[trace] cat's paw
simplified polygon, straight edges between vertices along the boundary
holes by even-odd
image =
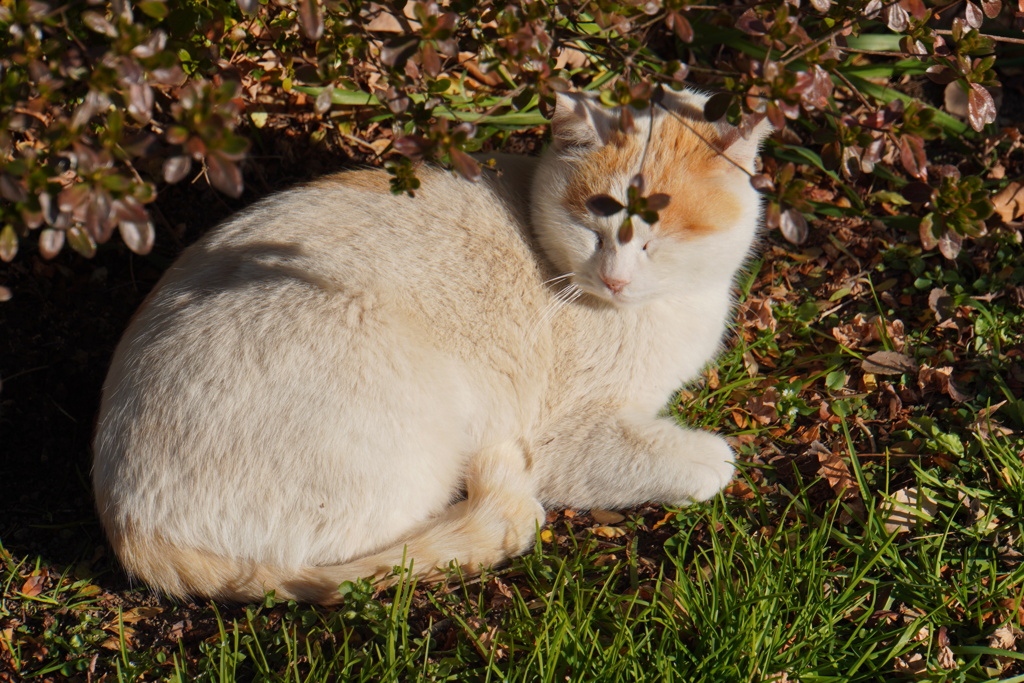
[[[685,486],[687,490],[681,499],[672,502],[676,505],[682,506],[712,498],[730,483],[735,473],[735,456],[731,447],[719,436],[704,432],[693,432],[693,450],[688,458]]]

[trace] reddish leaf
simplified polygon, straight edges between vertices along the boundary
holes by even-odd
[[[298,10],[300,25],[305,36],[309,39],[313,41],[319,40],[323,33],[324,27],[323,15],[318,0],[298,0]]]
[[[65,240],[65,232],[61,230],[49,229],[45,229],[40,232],[38,244],[40,255],[45,259],[51,259],[57,255],[63,247]]]
[[[1001,0],[982,0],[981,3],[984,13],[988,18],[993,19],[997,17],[1001,11],[1002,5]]]
[[[385,97],[385,103],[389,110],[396,114],[404,113],[408,109],[411,104],[411,99],[392,85],[387,90]]]
[[[901,33],[907,29],[909,25],[909,13],[897,3],[890,3],[883,10],[883,16],[888,27],[894,32]]]
[[[933,221],[932,214],[927,214],[921,221],[919,225],[919,238],[924,249],[929,250],[933,249],[939,244],[933,232]]]
[[[922,180],[927,180],[927,159],[925,155],[924,144],[923,139],[918,136],[909,134],[904,134],[900,139],[900,146],[901,162],[905,169],[909,174]]]
[[[112,215],[112,203],[108,193],[102,191],[93,194],[90,202],[86,209],[85,217],[83,221],[85,229],[96,238],[102,237],[103,233],[112,230],[116,220]]]
[[[117,37],[117,30],[113,24],[100,13],[95,11],[91,11],[82,12],[81,19],[86,26],[96,32],[111,37]]]
[[[801,244],[807,239],[809,231],[807,222],[803,215],[795,209],[791,208],[783,212],[780,217],[780,229],[784,237],[790,242],[794,244]]]
[[[4,286],[0,286],[0,303],[8,301],[14,296],[10,289]]]
[[[822,13],[827,13],[832,5],[832,0],[811,0],[811,5],[818,11]]]
[[[996,117],[996,109],[993,97],[985,87],[976,83],[971,83],[968,95],[968,120],[974,130],[981,131],[985,125],[994,122]]]
[[[31,575],[23,584],[19,592],[26,597],[34,597],[41,594],[47,577],[46,573],[44,573]]]
[[[621,203],[612,197],[606,194],[600,194],[589,197],[586,201],[585,204],[590,212],[596,216],[607,217],[615,214],[621,211],[625,208]]]
[[[757,190],[761,192],[769,192],[773,191],[775,187],[774,183],[769,175],[764,173],[754,175],[750,179],[750,184]]]
[[[65,187],[58,195],[57,202],[59,210],[65,212],[70,212],[74,211],[83,205],[89,198],[92,188],[83,182]]]
[[[236,198],[241,196],[244,186],[241,171],[236,163],[226,159],[216,153],[211,153],[206,157],[208,178],[212,184],[218,189],[228,195]]]
[[[397,36],[384,42],[381,47],[380,56],[381,60],[385,65],[398,68],[405,64],[410,57],[415,53],[419,43],[418,37]]]
[[[441,71],[441,63],[440,58],[434,46],[430,43],[424,43],[420,49],[420,58],[421,64],[425,72],[432,77],[436,77]]]
[[[139,201],[130,195],[128,195],[113,201],[111,205],[111,212],[117,221],[122,221],[145,222],[149,220],[149,216],[146,210]]]
[[[153,227],[150,222],[138,223],[124,221],[119,224],[119,228],[122,238],[128,247],[137,254],[142,255],[147,254],[152,249],[155,237]]]
[[[766,114],[772,126],[776,131],[780,131],[786,129],[786,117],[782,110],[775,102],[769,103],[766,109]],[[792,118],[796,118],[799,114],[799,109],[797,108]]]
[[[665,21],[666,26],[675,33],[680,40],[685,43],[692,43],[694,39],[694,32],[691,24],[686,17],[676,11],[670,11],[666,14]]]
[[[185,155],[170,157],[165,160],[163,166],[163,175],[164,179],[167,183],[172,184],[179,182],[185,178],[191,169],[191,160],[189,156]]]
[[[957,257],[961,249],[963,238],[960,234],[948,228],[945,233],[938,238],[938,245],[940,253],[948,259],[953,260]]]
[[[825,168],[833,171],[839,168],[842,160],[842,149],[841,145],[838,141],[834,141],[823,146],[820,155]]]
[[[769,201],[765,207],[765,218],[764,218],[766,227],[770,229],[779,228],[781,221],[781,212],[779,204],[774,201]]]
[[[154,103],[154,96],[151,87],[145,83],[133,83],[129,85],[128,96],[128,113],[137,121],[144,124],[150,121],[152,114],[152,110]]]
[[[762,35],[767,33],[768,29],[764,22],[756,14],[753,9],[749,9],[737,19],[736,24],[737,28],[750,35]]]
[[[718,92],[711,96],[706,102],[704,106],[703,114],[706,121],[716,121],[725,116],[733,100],[733,95],[729,92]]]
[[[0,260],[7,262],[12,261],[18,250],[18,237],[11,225],[6,225],[0,232]]]
[[[934,189],[925,183],[919,181],[915,181],[907,184],[901,191],[902,196],[909,201],[913,203],[924,203],[930,200]]]
[[[655,193],[646,198],[647,203],[646,205],[648,210],[655,211],[660,211],[667,207],[671,200],[670,195],[663,193]]]
[[[13,177],[7,174],[0,174],[0,196],[11,202],[18,202],[25,201],[28,195],[25,189],[23,180],[17,180]]]
[[[322,115],[331,109],[334,87],[332,83],[320,91],[315,100],[314,109],[315,113]]]
[[[918,20],[923,20],[928,12],[923,0],[900,0],[899,4],[905,9],[906,9],[910,16]]]
[[[38,199],[43,219],[48,225],[53,225],[59,214],[59,208],[58,204],[48,192],[43,192],[38,195]]]
[[[481,176],[481,169],[478,163],[470,156],[461,150],[455,149],[451,149],[450,154],[452,164],[457,172],[466,179],[475,182],[479,180]]]
[[[984,19],[984,15],[981,8],[977,6],[974,2],[967,2],[965,5],[965,19],[967,26],[973,29],[980,29]]]
[[[246,15],[251,15],[255,13],[259,6],[258,0],[236,0],[239,9]]]
[[[957,79],[957,73],[949,67],[941,65],[931,65],[926,70],[926,76],[932,81],[941,85],[945,85]]]

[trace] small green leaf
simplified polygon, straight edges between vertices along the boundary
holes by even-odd
[[[0,232],[0,260],[7,262],[12,261],[18,250],[18,237],[12,225],[6,225]]]
[[[158,0],[145,0],[145,1],[138,3],[137,6],[143,13],[155,19],[164,19],[169,13],[167,6],[165,3]]]
[[[90,234],[83,228],[79,226],[74,226],[67,230],[67,240],[70,247],[86,258],[90,258],[94,256],[96,252],[96,243]]]
[[[882,190],[874,193],[868,196],[868,199],[881,203],[886,203],[901,206],[908,205],[911,203],[898,192],[886,190]]]
[[[846,385],[847,379],[846,373],[841,370],[837,370],[827,374],[825,379],[827,387],[832,391],[836,391],[842,388]]]

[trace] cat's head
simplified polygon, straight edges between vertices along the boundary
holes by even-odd
[[[652,109],[630,111],[624,126],[621,110],[604,107],[596,98],[579,94],[558,94],[552,121],[553,144],[535,179],[532,205],[534,227],[541,245],[559,273],[573,273],[572,282],[591,295],[616,305],[642,304],[677,292],[732,280],[735,271],[746,256],[760,220],[760,200],[749,182],[761,140],[771,129],[762,121],[747,138],[728,123],[707,122],[702,114],[706,96],[686,91],[679,93],[666,92]],[[636,214],[624,225],[629,201],[631,182],[637,189],[632,193],[647,198],[648,208],[658,209],[658,220],[649,224]]]

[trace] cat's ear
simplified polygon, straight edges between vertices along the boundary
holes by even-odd
[[[554,149],[559,150],[570,148],[592,148],[606,144],[617,127],[618,121],[614,111],[604,106],[594,97],[578,93],[556,92],[555,106],[551,122]]]
[[[766,116],[761,115],[760,120],[754,121],[752,125],[739,127],[733,126],[725,122],[724,118],[716,124],[719,134],[719,138],[722,151],[731,160],[751,173],[755,172],[755,160],[763,142],[774,130]]]

